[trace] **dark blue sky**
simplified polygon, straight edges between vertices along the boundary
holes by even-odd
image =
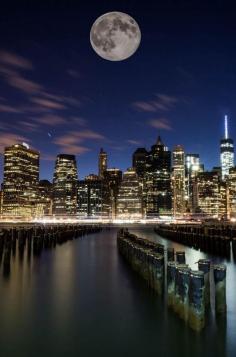
[[[230,136],[235,139],[236,131],[235,119],[236,111],[236,33],[234,10],[224,1],[205,1],[201,6],[199,1],[93,1],[86,0],[73,2],[41,1],[41,5],[34,1],[29,5],[19,1],[17,5],[7,8],[1,5],[0,24],[0,142],[1,153],[5,145],[24,140],[41,152],[41,177],[51,179],[56,155],[65,152],[77,155],[80,178],[91,172],[97,172],[97,156],[101,145],[109,154],[109,166],[125,169],[131,165],[132,152],[139,146],[151,147],[159,133],[168,147],[172,149],[175,144],[183,144],[186,152],[199,153],[207,169],[219,164],[219,141],[223,133],[223,115],[228,113],[230,120]],[[102,59],[91,48],[89,40],[90,29],[96,18],[106,12],[115,11],[125,12],[135,18],[139,25],[142,33],[141,45],[136,54],[124,62],[110,62]]]

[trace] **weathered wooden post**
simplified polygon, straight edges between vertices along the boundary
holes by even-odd
[[[191,328],[197,331],[199,331],[203,329],[205,325],[205,314],[204,291],[204,273],[201,271],[192,271],[190,272],[189,295],[189,324]]]
[[[183,251],[177,251],[176,254],[176,261],[180,264],[184,264],[186,263],[185,256],[185,252]]]
[[[175,262],[171,261],[172,262],[167,262],[167,305],[173,307],[175,290],[175,282],[176,268],[177,264]]]
[[[175,255],[174,248],[168,248],[167,251],[167,261],[174,261],[175,260],[175,256],[174,253]]]
[[[222,314],[226,313],[227,308],[226,301],[226,266],[224,265],[215,265],[213,269],[214,269],[214,273],[215,291],[215,309],[217,314]]]
[[[198,262],[198,266],[199,270],[203,272],[204,274],[205,292],[205,305],[208,306],[209,306],[210,302],[210,264],[211,264],[210,260],[206,259],[200,259]]]
[[[175,279],[175,292],[173,302],[173,308],[176,313],[179,313],[181,296],[181,285],[180,276],[180,272],[185,269],[188,269],[188,266],[185,264],[176,264]]]
[[[232,246],[233,252],[234,260],[236,260],[236,238],[234,238],[236,237],[232,238]]]
[[[179,297],[180,295],[178,312],[180,316],[184,321],[188,321],[189,311],[189,291],[190,273],[191,269],[187,266],[183,268],[178,268],[179,272],[178,271],[179,279]]]
[[[153,278],[153,286],[159,295],[161,295],[163,291],[163,287],[164,279],[163,277],[164,273],[164,256],[162,255],[155,255],[153,258],[153,270],[154,274]]]

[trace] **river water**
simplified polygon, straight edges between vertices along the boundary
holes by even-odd
[[[145,282],[131,270],[129,266],[118,253],[116,243],[116,228],[68,242],[51,250],[45,250],[40,257],[28,257],[26,252],[22,260],[17,256],[12,260],[10,277],[4,277],[1,269],[0,280],[0,357],[45,357],[49,356],[116,357],[125,356],[129,357],[174,356],[222,356],[236,356],[236,265],[232,259],[228,261],[215,257],[209,257],[215,262],[223,262],[227,264],[227,318],[218,320],[214,316],[214,307],[209,313],[206,327],[202,333],[194,333],[171,310],[167,309],[164,298],[158,296],[146,286]],[[158,237],[151,228],[140,228],[131,230],[142,237],[150,239],[181,250],[183,246]],[[188,265],[194,268],[197,259],[210,256],[184,246]]]

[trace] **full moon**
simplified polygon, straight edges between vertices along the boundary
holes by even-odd
[[[99,17],[94,23],[91,29],[90,34],[90,41],[93,48],[96,53],[103,58],[107,60],[114,61],[119,61],[124,60],[128,58],[134,54],[138,48],[140,44],[141,38],[141,34],[140,29],[136,21],[132,17],[127,14],[120,12],[109,12]]]

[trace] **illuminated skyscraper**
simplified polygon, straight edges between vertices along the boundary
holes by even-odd
[[[77,206],[77,168],[76,159],[74,155],[60,154],[57,156],[54,173],[53,182],[53,214],[58,215],[72,215],[76,214]]]
[[[133,168],[131,168],[124,172],[123,177],[119,191],[117,199],[117,218],[127,219],[142,218],[143,214],[142,199],[142,187],[139,180],[138,176]]]
[[[47,180],[40,180],[39,183],[38,190],[37,209],[37,216],[44,216],[51,215],[52,213],[52,201],[53,187],[52,183]]]
[[[79,180],[77,186],[77,213],[79,217],[95,217],[99,218],[103,217],[105,218],[109,217],[110,213],[109,197],[109,193],[108,188],[106,182],[96,175],[92,174],[86,176],[84,180]]]
[[[173,212],[174,216],[183,215],[184,212],[185,214],[185,198],[186,194],[185,189],[185,156],[183,147],[181,145],[177,145],[174,149],[173,151],[172,160],[172,166],[173,170],[172,175],[172,185],[173,195],[172,200],[173,198]]]
[[[225,116],[225,133],[224,137],[221,141],[220,148],[221,171],[221,176],[224,181],[227,175],[229,175],[229,169],[234,166],[234,144],[233,140],[229,138],[228,133],[228,118],[226,114]]]
[[[229,169],[229,174],[227,179],[228,195],[228,218],[236,218],[236,167],[234,167]]]
[[[122,180],[122,171],[116,168],[109,168],[111,169],[107,169],[104,173],[104,181],[106,184],[108,189],[109,195],[109,202],[111,213],[112,218],[115,218],[117,210],[116,211],[117,205],[117,198],[119,190],[120,185]]]
[[[225,216],[226,212],[226,187],[225,182],[221,182],[219,173],[215,171],[205,172],[199,173],[195,179],[196,188],[195,192],[197,197],[196,196],[197,206],[197,213],[205,214],[207,216],[216,218]]]
[[[103,149],[102,147],[100,150],[99,156],[98,169],[98,174],[100,178],[104,178],[104,172],[107,168],[107,154]]]
[[[146,214],[147,217],[157,217],[155,216],[170,214],[172,206],[171,195],[171,153],[168,149],[163,143],[159,135],[156,144],[152,146],[150,151],[148,155],[146,166],[146,172],[144,176],[144,198]]]
[[[20,216],[31,217],[35,215],[35,202],[37,198],[39,178],[39,152],[31,149],[24,143],[22,144],[16,144],[5,148],[4,159],[4,168],[3,191],[3,208],[2,210],[4,215],[13,216]]]
[[[188,204],[188,208],[192,213],[196,208],[196,203],[194,200],[194,194],[193,192],[195,179],[196,177],[199,173],[204,171],[204,166],[200,163],[200,159],[198,154],[186,154],[185,157],[185,168],[186,180],[185,185],[186,193],[186,197]]]

